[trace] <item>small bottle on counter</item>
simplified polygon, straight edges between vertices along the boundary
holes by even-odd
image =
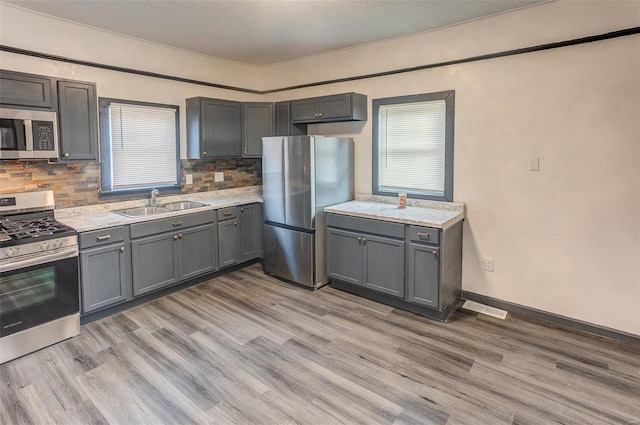
[[[398,208],[406,208],[407,193],[399,193],[398,195],[398,199],[399,205],[398,203]]]

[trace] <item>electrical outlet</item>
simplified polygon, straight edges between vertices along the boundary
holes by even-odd
[[[215,172],[214,177],[215,175],[214,181],[216,182],[220,182],[224,181],[224,173],[222,172]]]
[[[189,185],[193,184],[193,175],[191,174],[185,174],[185,182],[188,186]]]
[[[534,157],[536,158],[530,158],[529,161],[529,171],[539,171],[540,163],[540,158]]]
[[[494,259],[489,257],[484,257],[482,260],[482,264],[483,268],[485,271],[494,272]]]

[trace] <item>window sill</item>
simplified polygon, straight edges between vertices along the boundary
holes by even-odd
[[[121,190],[102,190],[99,194],[99,199],[107,201],[120,201],[136,199],[150,198],[150,192],[154,187],[148,188],[127,189]],[[158,189],[161,195],[165,195],[180,194],[182,189],[182,185],[171,185],[173,186],[156,187],[154,188]]]

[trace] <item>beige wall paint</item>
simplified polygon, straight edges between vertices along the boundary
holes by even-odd
[[[464,228],[463,289],[469,291],[640,336],[640,35],[612,40],[511,57],[281,93],[271,96],[278,100],[352,91],[366,94],[371,99],[452,89],[456,91],[454,199],[467,205],[468,216]],[[640,2],[558,2],[415,36],[282,64],[268,69],[264,79],[274,87],[411,66],[586,36],[640,25]],[[356,191],[371,193],[371,119],[365,123],[324,124],[309,126],[309,133],[354,137],[356,146]],[[485,256],[495,258],[495,273],[482,271],[480,259]],[[540,158],[540,172],[528,171],[528,160],[534,157]]]
[[[259,99],[273,101],[352,91],[368,95],[370,99],[452,89],[456,91],[455,164],[454,200],[467,203],[468,215],[464,230],[463,289],[640,336],[640,54],[640,36],[629,37],[530,54],[359,81],[258,96],[1,53],[0,68],[96,82],[99,96],[127,98],[182,105],[182,157],[185,153],[184,98],[198,95],[246,101]],[[640,4],[636,2],[568,2],[560,1],[424,34],[379,43],[259,69],[187,53],[53,20],[0,4],[0,43],[8,45],[82,59],[250,88],[271,88],[430,63],[601,33],[640,25]],[[309,125],[309,133],[353,136],[356,146],[356,191],[371,192],[371,118],[367,122]],[[495,257],[495,273],[482,272],[479,259],[483,256]],[[529,157],[540,157],[541,170],[533,173],[527,170]],[[31,25],[44,25],[46,38],[33,35]]]

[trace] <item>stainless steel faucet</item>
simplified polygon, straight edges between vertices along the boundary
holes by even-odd
[[[151,188],[150,205],[151,206],[157,206],[157,198],[159,195],[159,190],[155,188],[153,188],[152,190]]]

